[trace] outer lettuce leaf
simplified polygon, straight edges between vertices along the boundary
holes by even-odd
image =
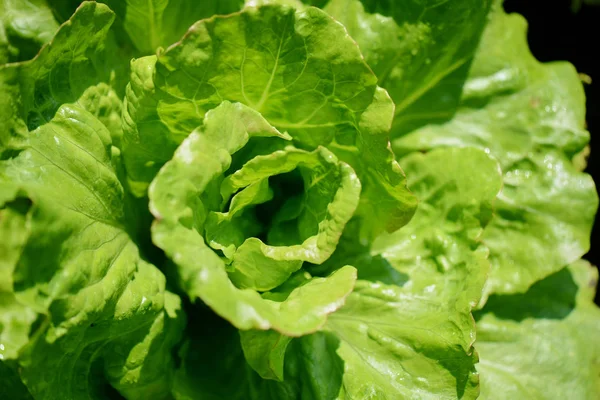
[[[22,382],[18,373],[18,366],[14,360],[18,357],[18,351],[27,344],[30,330],[37,316],[35,311],[18,302],[12,290],[13,282],[12,277],[16,263],[27,238],[28,210],[30,202],[25,199],[20,199],[3,205],[0,209],[0,251],[0,274],[2,278],[0,282],[0,398],[20,399],[32,399],[30,393]]]
[[[12,280],[13,300],[29,314],[33,312],[38,319],[11,342],[3,345],[6,356],[17,359],[22,380],[36,398],[92,398],[100,396],[104,385],[110,383],[128,398],[161,398],[167,395],[173,362],[169,350],[178,341],[183,322],[178,297],[165,293],[165,278],[155,267],[140,259],[137,248],[128,235],[127,216],[123,214],[123,191],[112,164],[110,135],[104,126],[89,113],[76,105],[63,105],[50,122],[29,133],[18,154],[0,164],[0,196],[4,226],[19,227],[11,251],[2,255],[3,269]],[[7,332],[14,332],[22,322],[12,320]]]
[[[175,136],[185,136],[201,123],[205,111],[221,103],[224,99],[241,102],[260,112],[275,127],[288,131],[299,142],[312,146],[329,144],[336,135],[355,133],[360,114],[371,104],[377,80],[362,59],[354,43],[345,35],[342,27],[334,22],[323,12],[314,8],[298,13],[287,7],[266,6],[258,8],[250,8],[228,17],[217,17],[194,24],[183,40],[160,55],[156,68],[156,84],[167,95],[159,100],[158,114]]]
[[[27,132],[52,119],[56,111],[61,104],[77,101],[87,89],[101,81],[110,81],[110,71],[106,69],[104,47],[107,33],[114,19],[114,15],[106,6],[91,2],[84,2],[71,19],[60,27],[52,41],[44,47],[34,59],[26,62],[0,65],[0,111],[2,115],[0,122],[0,151],[5,152],[16,146]]]
[[[481,357],[478,369],[481,374],[482,399],[496,399],[499,393],[512,399],[529,399],[533,398],[556,399],[572,398],[593,399],[600,397],[600,346],[597,339],[600,332],[600,311],[593,301],[598,279],[597,269],[584,261],[579,261],[534,284],[525,294],[490,296],[487,304],[477,315],[478,338],[476,345]]]
[[[3,240],[0,246],[0,254],[4,255],[0,259],[0,275],[2,279],[0,287],[0,360],[7,360],[17,358],[18,350],[25,345],[28,339],[29,330],[36,317],[36,312],[18,303],[12,291],[13,282],[12,277],[15,265],[20,256],[21,251],[27,239],[28,211],[30,204],[25,198],[16,201],[8,202],[0,211],[0,236]]]
[[[38,56],[31,61],[0,66],[0,80],[3,84],[0,88],[0,108],[3,117],[0,121],[0,150],[4,159],[10,159],[27,146],[29,134],[27,128],[28,123],[34,128],[40,121],[39,113],[52,114],[58,105],[58,101],[72,96],[83,88],[76,86],[79,82],[68,75],[54,73],[54,79],[49,79],[55,68],[72,68],[76,70],[91,60],[84,54],[100,49],[100,43],[112,21],[112,13],[105,7],[87,3],[73,17],[69,24],[62,27],[56,34],[53,45],[45,46]],[[3,347],[0,353],[2,359],[15,359],[18,351],[27,341],[30,327],[36,317],[35,311],[17,301],[12,290],[14,268],[20,258],[22,249],[28,239],[30,201],[25,197],[15,197],[11,195],[3,199],[1,230],[3,239],[0,263],[0,271],[2,275],[2,286],[0,286],[2,328],[0,337]],[[10,8],[9,16],[18,11],[15,7],[17,3],[10,2],[3,5]],[[84,39],[75,43],[73,36],[83,35]],[[71,48],[73,52],[65,52],[65,48]],[[38,3],[32,3],[27,7],[33,7]]]
[[[172,364],[170,349],[179,339],[183,321],[177,297],[165,295],[165,278],[155,267],[140,259],[137,248],[128,235],[134,230],[114,164],[111,135],[117,137],[115,118],[120,102],[106,85],[93,86],[107,73],[102,56],[106,35],[114,16],[106,6],[85,2],[70,20],[59,29],[54,39],[31,61],[3,66],[0,70],[0,79],[7,84],[2,86],[2,158],[0,170],[1,230],[4,238],[0,264],[2,271],[2,358],[12,365],[35,398],[99,398],[109,383],[128,398],[164,397],[169,393]],[[60,105],[69,101],[78,101],[77,105]],[[84,108],[96,114],[105,126]],[[144,347],[157,350],[144,351]]]
[[[363,235],[370,240],[383,229],[396,230],[408,221],[414,211],[415,200],[406,189],[404,176],[390,153],[387,132],[391,123],[393,106],[387,94],[376,87],[376,78],[365,63],[354,42],[348,37],[343,28],[318,9],[312,8],[297,12],[288,7],[266,6],[258,8],[247,8],[243,12],[225,17],[216,17],[195,23],[182,40],[160,54],[157,60],[153,57],[134,61],[125,106],[125,141],[124,156],[131,186],[137,195],[144,195],[147,185],[185,137],[202,123],[206,112],[226,100],[240,102],[260,112],[271,125],[290,134],[298,147],[313,149],[320,145],[325,146],[353,167],[364,185],[363,197],[357,213],[365,221]],[[387,225],[379,218],[368,218],[374,215],[387,215]],[[375,214],[373,203],[381,203],[379,214]]]
[[[0,3],[0,65],[5,63],[23,61],[33,58],[41,47],[49,41],[58,29],[58,25],[46,0],[32,0],[28,1],[16,0],[2,0]]]
[[[239,10],[242,3],[240,0],[209,0],[200,2],[191,0],[102,0],[98,2],[107,4],[117,16],[117,20],[115,24],[115,38],[122,50],[132,56],[147,55],[155,53],[159,47],[165,47],[177,41],[193,23],[201,19],[217,14],[228,14]],[[82,1],[78,0],[48,0],[53,12],[60,22],[68,20]]]
[[[416,153],[401,160],[405,169],[411,172],[409,183],[411,190],[415,191],[420,201],[420,206],[414,219],[403,229],[393,234],[383,235],[376,240],[371,249],[371,253],[380,254],[387,259],[399,270],[410,275],[419,274],[425,278],[423,284],[438,273],[443,273],[454,266],[467,262],[472,256],[472,251],[481,246],[481,238],[492,217],[493,205],[502,186],[500,167],[497,162],[483,151],[475,148],[448,148],[436,150],[426,154]]]
[[[176,140],[172,137],[167,126],[161,121],[157,111],[157,93],[154,81],[156,59],[155,55],[132,60],[130,78],[123,104],[122,123],[123,133],[123,160],[127,173],[127,182],[131,192],[137,197],[142,197],[146,195],[149,184],[161,168],[172,156],[175,150],[184,138]]]
[[[165,290],[164,295],[164,310],[153,320],[148,328],[136,330],[128,335],[122,335],[114,340],[105,350],[105,371],[108,380],[116,390],[127,399],[169,398],[176,363],[173,357],[173,349],[180,343],[182,330],[186,324],[179,297]],[[125,355],[122,349],[130,349]]]
[[[437,147],[470,145],[484,148],[500,161],[504,174],[504,189],[497,205],[497,217],[485,233],[484,241],[490,249],[490,258],[493,266],[488,291],[503,293],[522,292],[538,280],[553,273],[582,256],[588,250],[590,232],[598,202],[593,182],[589,176],[578,171],[570,160],[587,145],[589,135],[584,129],[584,102],[583,91],[576,72],[571,65],[564,63],[540,64],[531,56],[526,41],[526,24],[522,17],[515,15],[506,15],[498,4],[487,28],[463,89],[460,109],[451,121],[441,125],[430,125],[402,136],[393,141],[393,147],[399,157]]]
[[[269,290],[281,284],[306,261],[318,261],[332,253],[344,227],[356,208],[360,190],[360,183],[351,168],[323,148],[311,153],[290,147],[265,155],[254,156],[239,169],[230,170],[235,155],[252,139],[269,139],[280,149],[290,137],[280,133],[255,111],[243,105],[225,102],[206,115],[202,129],[189,135],[177,150],[172,160],[165,164],[152,184],[149,193],[151,211],[156,219],[152,229],[153,240],[174,263],[181,287],[192,299],[200,298],[216,312],[241,329],[274,329],[292,336],[306,334],[322,327],[328,315],[340,307],[353,286],[357,275],[353,267],[343,267],[327,278],[316,278],[296,288],[281,302],[263,298],[256,290]],[[240,241],[232,240],[221,259],[215,250],[224,249],[215,234],[207,244],[203,235],[217,229],[209,223],[211,215],[225,215],[221,211],[233,193],[242,188],[231,201],[230,212],[238,206],[240,196],[269,176],[287,172],[305,162],[314,171],[308,175],[303,201],[312,226],[297,245],[269,246],[256,237],[247,237]],[[243,228],[230,224],[220,230],[245,236]],[[317,187],[322,197],[311,195],[311,187]],[[302,217],[297,226],[302,236]],[[329,196],[330,202],[322,203]],[[310,231],[316,226],[318,231]]]
[[[116,20],[104,42],[105,47],[110,50],[104,52],[102,59],[106,70],[113,71],[111,85],[121,97],[128,82],[127,76],[129,63],[133,58],[153,54],[158,50],[179,40],[193,23],[201,19],[217,14],[226,14],[238,11],[242,4],[242,0],[215,0],[205,1],[183,0],[97,0],[97,2],[106,4],[116,15]],[[48,0],[52,13],[61,22],[66,22],[81,4],[82,0]]]
[[[432,0],[407,2],[383,0],[333,0],[313,1],[305,0],[304,3],[318,6],[343,24],[352,38],[356,40],[367,62],[379,79],[378,84],[387,90],[396,104],[394,124],[394,132],[405,132],[427,123],[446,120],[454,114],[459,103],[461,92],[461,83],[465,80],[471,60],[482,32],[487,22],[487,16],[492,0],[479,1],[473,0],[454,0],[446,1]],[[292,5],[300,9],[307,7],[299,0],[248,0],[247,5],[276,3]]]
[[[482,31],[486,23],[491,0],[455,0],[447,1],[431,0],[415,2],[404,2],[381,0],[329,0],[323,9],[342,23],[357,42],[367,61],[379,79],[379,85],[387,90],[396,104],[395,114],[400,118],[404,116],[418,117],[421,113],[429,113],[432,108],[428,91],[449,76],[456,77],[453,73],[469,63],[477,46]],[[434,104],[438,110],[446,105],[438,99]],[[453,99],[443,99],[447,103]],[[424,95],[427,101],[420,100]],[[395,124],[398,130],[398,120]]]
[[[239,0],[213,0],[207,1],[179,0],[128,0],[124,1],[114,0],[104,0],[104,2],[122,18],[122,26],[139,52],[143,54],[152,54],[160,47],[165,47],[179,40],[187,28],[197,21],[218,14],[227,14],[238,11],[243,2]]]

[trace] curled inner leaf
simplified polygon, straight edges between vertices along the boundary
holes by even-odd
[[[240,328],[275,329],[290,335],[297,335],[318,329],[325,321],[326,316],[341,306],[345,297],[352,289],[357,275],[352,267],[342,267],[328,278],[316,278],[296,288],[282,301],[266,300],[258,293],[273,289],[281,285],[307,261],[320,264],[333,253],[344,228],[358,206],[361,185],[352,168],[339,160],[327,149],[320,147],[313,151],[300,150],[288,144],[289,136],[276,130],[257,112],[242,104],[223,102],[219,107],[207,113],[203,126],[185,139],[171,160],[162,169],[150,187],[150,207],[156,219],[153,229],[153,240],[174,262],[181,284],[191,297],[200,297],[218,313]],[[296,174],[295,186],[287,187],[277,178],[289,174]],[[314,291],[322,286],[327,295],[314,296]]]

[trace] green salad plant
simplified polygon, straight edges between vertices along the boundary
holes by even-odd
[[[592,178],[583,172],[588,146],[583,88],[575,68],[566,62],[541,64],[528,51],[524,18],[505,13],[499,0],[111,0],[83,3],[73,0],[0,0],[0,399],[77,400],[81,399],[202,400],[591,399],[600,399],[600,311],[593,302],[598,270],[581,258],[590,247],[590,233],[599,201]]]

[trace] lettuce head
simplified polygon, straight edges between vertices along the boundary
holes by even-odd
[[[501,1],[255,0],[108,0],[104,1],[0,0],[0,399],[340,400],[345,399],[594,399],[600,397],[600,310],[592,303],[599,274],[582,257],[590,246],[590,232],[599,202],[593,180],[581,170],[588,143],[583,90],[574,66],[564,62],[541,64],[528,51],[524,18],[504,13]]]

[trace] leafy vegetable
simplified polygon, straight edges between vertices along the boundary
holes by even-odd
[[[486,233],[484,240],[490,248],[490,259],[493,268],[489,283],[492,291],[507,293],[522,292],[532,284],[580,258],[589,248],[589,237],[598,201],[593,182],[589,176],[578,171],[571,160],[584,149],[589,139],[589,134],[584,129],[584,104],[583,91],[576,72],[571,65],[565,63],[539,64],[531,55],[526,45],[525,23],[521,16],[504,14],[501,10],[497,10],[482,39],[481,50],[476,56],[462,93],[461,106],[453,120],[442,125],[431,125],[401,136],[393,142],[394,149],[400,156],[408,152],[441,146],[472,145],[486,149],[500,161],[504,175],[504,189],[498,203],[497,217]]]
[[[184,0],[168,0],[154,1],[128,0],[124,1],[110,0],[102,1],[110,6],[122,19],[122,25],[124,30],[133,43],[136,49],[145,54],[152,54],[159,46],[167,46],[179,40],[187,28],[198,20],[217,14],[226,14],[237,11],[241,5],[241,0],[230,0],[195,2]]]
[[[599,310],[593,301],[598,278],[597,270],[584,261],[579,261],[534,284],[525,294],[491,296],[486,307],[477,315],[479,350],[481,358],[479,369],[482,377],[482,398],[495,398],[499,390],[514,399],[538,397],[557,399],[568,397],[583,398],[593,398],[598,394],[599,384],[597,376],[600,366],[600,350],[595,336],[600,328]],[[553,382],[552,391],[548,391],[548,382]]]
[[[179,299],[165,291],[165,279],[157,269],[140,258],[136,247],[127,234],[127,219],[123,213],[122,190],[111,162],[109,134],[105,127],[89,113],[75,105],[63,105],[50,122],[31,132],[16,157],[3,162],[1,174],[3,178],[2,199],[4,206],[2,223],[17,227],[20,237],[8,250],[9,262],[6,273],[13,276],[12,294],[8,300],[9,307],[26,307],[25,311],[35,313],[28,320],[31,331],[20,329],[12,344],[3,342],[5,357],[12,358],[18,354],[21,376],[31,393],[36,397],[49,392],[76,398],[98,390],[103,380],[93,378],[94,370],[89,370],[84,376],[90,383],[81,386],[78,364],[94,364],[98,358],[108,381],[125,393],[159,396],[167,394],[170,359],[169,346],[177,342],[181,327]],[[146,363],[160,367],[141,374],[136,370]],[[166,354],[139,350],[157,344]],[[80,154],[77,158],[67,157],[69,153]],[[61,357],[66,351],[71,357]]]
[[[100,2],[0,0],[0,399],[346,399],[595,398],[600,396],[600,352],[592,338],[600,333],[600,313],[592,301],[598,274],[580,258],[589,247],[589,234],[598,203],[593,182],[580,166],[590,136],[584,127],[583,93],[574,68],[566,63],[539,64],[527,50],[523,18],[505,14],[499,1],[252,0],[248,1],[129,0]]]
[[[58,25],[54,19],[52,13],[45,0],[35,0],[26,2],[22,1],[8,0],[3,0],[0,4],[0,63],[12,62],[25,60],[33,57],[39,51],[40,47],[51,39],[58,27]]]

